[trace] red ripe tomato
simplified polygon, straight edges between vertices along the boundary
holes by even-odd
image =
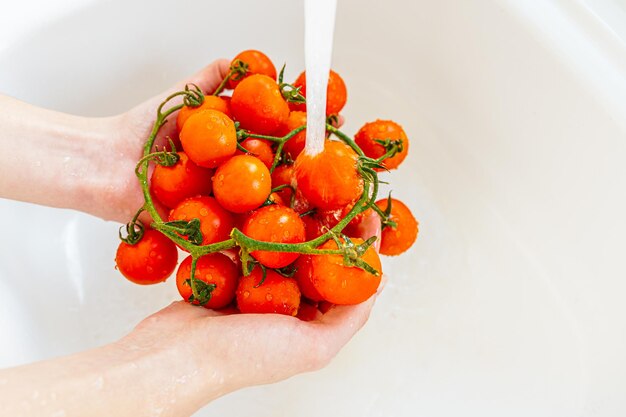
[[[245,276],[240,278],[236,294],[237,303],[239,310],[243,313],[274,313],[295,316],[299,308],[301,295],[297,284],[294,279],[284,277],[270,269],[266,269],[266,276],[263,282],[263,270],[259,267],[255,267],[249,276]]]
[[[257,50],[247,50],[238,54],[231,62],[231,67],[237,59],[249,65],[246,74],[242,77],[236,75],[234,78],[241,77],[236,80],[232,78],[228,81],[228,88],[233,89],[246,77],[256,74],[266,75],[272,79],[276,80],[277,76],[276,68],[270,59],[263,53]]]
[[[272,79],[264,75],[257,74],[248,77],[241,82],[234,90],[231,100],[231,110],[235,119],[240,122],[241,127],[259,134],[267,135],[271,135],[277,131],[286,121],[289,115],[289,108],[280,91],[278,84]]]
[[[297,213],[290,208],[273,204],[261,208],[252,213],[244,223],[242,232],[246,235],[253,239],[266,242],[283,243],[301,243],[305,241],[305,228],[304,224]],[[259,251],[250,252],[260,263],[269,268],[282,268],[294,262],[298,257],[299,253]]]
[[[137,284],[144,285],[153,284],[165,281],[171,275],[175,268],[178,260],[178,253],[175,244],[160,232],[150,229],[146,229],[141,239],[134,246],[122,241],[118,247],[115,260],[118,270],[129,280]]]
[[[239,272],[235,264],[226,256],[220,253],[212,253],[203,256],[198,259],[194,276],[195,278],[208,284],[214,284],[215,287],[211,294],[210,301],[203,306],[207,308],[218,309],[227,306],[234,298],[238,280]],[[185,301],[189,301],[189,299],[192,294],[191,284],[186,281],[190,280],[191,274],[192,257],[188,256],[181,264],[178,269],[176,277],[176,282],[179,293]],[[195,299],[193,304],[199,304]]]
[[[164,205],[169,208],[173,208],[180,202],[186,198],[198,195],[209,195],[211,191],[211,180],[213,171],[209,169],[200,167],[191,161],[184,152],[178,152],[179,160],[175,165],[167,167],[160,165],[156,165],[151,177],[150,187],[153,195]]]
[[[383,156],[386,152],[385,147],[381,144],[377,143],[376,140],[384,140],[389,139],[393,141],[401,141],[403,147],[401,152],[396,153],[393,157],[384,159],[383,164],[388,169],[396,169],[406,157],[408,153],[409,145],[409,140],[401,126],[392,121],[384,120],[377,120],[373,122],[367,123],[359,130],[355,136],[355,141],[367,156],[371,158],[377,159]]]
[[[346,86],[342,78],[335,71],[330,70],[327,90],[326,115],[337,114],[342,110],[346,103],[347,99],[347,91]],[[303,71],[293,85],[296,87],[301,87],[301,92],[306,98],[306,75]],[[289,103],[291,110],[299,110],[306,111],[306,104]]]
[[[402,253],[409,249],[417,239],[418,231],[418,223],[408,207],[403,203],[396,199],[392,199],[392,206],[390,216],[390,220],[396,223],[396,227],[387,226],[383,228],[381,239],[380,254],[394,256]],[[387,199],[381,199],[375,203],[382,211],[387,210],[388,205]]]
[[[275,170],[271,173],[272,187],[273,189],[282,185],[291,185],[294,177],[294,170],[293,165],[281,165],[273,169]],[[276,192],[286,204],[290,203],[293,191],[290,187],[286,187]]]
[[[286,122],[282,125],[277,134],[280,136],[284,136],[295,129],[306,125],[306,113],[302,111],[292,111],[289,116]],[[305,146],[306,138],[306,129],[304,129],[286,142],[283,149],[285,153],[290,155],[292,159],[296,159],[298,155],[302,152]]]
[[[303,296],[313,301],[321,301],[324,299],[313,284],[313,271],[311,266],[312,256],[302,255],[297,259],[295,264],[296,270],[294,277],[296,280]]]
[[[223,241],[229,239],[231,231],[233,227],[233,215],[223,208],[214,198],[203,196],[201,197],[194,197],[186,199],[179,203],[169,214],[169,221],[184,220],[189,221],[196,218],[200,221],[200,229],[203,238],[202,245],[206,245]],[[188,237],[183,236],[186,240]]]
[[[317,303],[302,299],[297,314],[297,318],[303,321],[312,321],[316,319],[318,315]]]
[[[363,180],[357,170],[357,154],[346,144],[336,141],[326,141],[324,150],[319,154],[312,156],[305,152],[300,154],[295,163],[295,171],[298,188],[311,205],[320,209],[327,210],[338,209],[358,199],[363,191]]]
[[[216,110],[207,109],[194,114],[187,119],[180,134],[180,140],[185,151],[191,160],[200,166],[210,168],[215,168],[233,155],[236,151],[237,139],[235,126],[232,120],[223,113]]]
[[[253,138],[249,138],[241,142],[241,146],[247,150],[249,155],[254,156],[261,160],[265,164],[268,169],[270,169],[273,163],[274,157],[274,153],[271,146],[270,142],[266,140],[262,139]],[[245,153],[243,151],[237,150],[236,154],[240,155]]]
[[[204,110],[210,109],[219,111],[225,114],[226,116],[231,117],[229,101],[222,97],[206,95],[202,104],[197,107],[183,106],[180,110],[177,117],[176,122],[178,133],[182,130],[183,126],[189,117]]]
[[[323,223],[315,216],[311,214],[306,215],[301,217],[302,220],[305,226],[306,240],[312,240],[324,234],[325,231]]]
[[[371,297],[377,290],[381,280],[381,275],[376,276],[358,267],[344,266],[343,255],[311,255],[311,272],[313,284],[323,299],[334,304],[349,305],[361,303]],[[367,264],[382,274],[382,268],[380,259],[373,247],[369,247],[362,258]],[[333,239],[318,247],[322,249],[336,250],[338,246]],[[363,243],[362,239],[355,238],[351,240],[357,245]]]
[[[237,213],[243,213],[257,208],[265,202],[271,191],[271,178],[269,170],[258,158],[248,155],[238,155],[231,158],[217,169],[213,177],[213,191],[216,199],[223,207],[232,212]]]

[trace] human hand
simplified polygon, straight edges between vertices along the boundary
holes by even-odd
[[[177,386],[168,391],[169,397],[154,398],[166,407],[170,404],[189,408],[172,410],[172,415],[189,414],[221,395],[249,386],[276,382],[303,372],[313,371],[324,367],[366,322],[377,295],[357,306],[335,306],[323,315],[319,313],[315,321],[305,322],[293,317],[271,314],[225,314],[192,306],[183,302],[176,302],[140,323],[132,333],[118,343],[126,349],[145,352],[145,358],[163,358],[162,354],[155,356],[154,352],[168,352],[167,357],[173,358],[166,366],[155,361],[153,369],[170,373],[178,379],[188,380],[184,386]]]
[[[139,183],[134,173],[137,162],[143,155],[143,147],[153,127],[156,117],[156,109],[165,98],[174,92],[183,90],[187,84],[195,84],[206,94],[211,94],[228,73],[230,62],[224,58],[215,61],[194,75],[160,94],[144,102],[115,118],[115,127],[118,133],[116,148],[121,149],[118,153],[122,158],[117,162],[116,171],[117,175],[121,176],[120,182],[126,185],[117,188],[122,190],[112,201],[110,214],[104,214],[106,218],[126,223],[143,203],[143,197]],[[168,122],[160,129],[156,142],[157,146],[162,146],[167,143],[167,137],[177,138],[175,119],[178,113],[175,113],[168,118]],[[179,97],[170,101],[169,106],[173,106],[178,104],[183,100]],[[157,207],[164,215],[164,212],[155,200]]]

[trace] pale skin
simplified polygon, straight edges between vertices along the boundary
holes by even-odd
[[[120,340],[99,348],[63,357],[0,371],[0,415],[15,416],[187,416],[222,395],[248,386],[271,383],[324,367],[366,322],[377,295],[359,305],[335,307],[312,322],[304,322],[292,317],[277,315],[223,315],[182,302],[176,302],[144,320],[129,334]],[[182,89],[187,82],[195,83],[204,91],[213,91],[228,71],[228,60],[218,60],[187,80],[121,115],[105,118],[85,118],[46,110],[0,95],[0,145],[12,153],[0,166],[0,197],[50,206],[76,209],[107,220],[127,222],[144,201],[133,170],[154,121],[156,107],[169,93]],[[175,125],[169,122],[161,134],[168,134]]]

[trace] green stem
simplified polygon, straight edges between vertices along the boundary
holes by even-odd
[[[218,96],[224,89],[231,78],[233,74],[233,73],[231,70],[226,77],[221,82],[213,93],[212,95],[214,96]]]
[[[231,238],[224,241],[202,246],[194,244],[181,236],[163,221],[156,208],[150,192],[148,178],[148,170],[151,159],[151,152],[160,129],[166,123],[169,116],[182,108],[185,104],[179,104],[163,111],[164,106],[172,99],[181,95],[185,96],[184,102],[191,100],[196,100],[194,91],[185,90],[174,93],[167,97],[165,101],[159,105],[154,125],[144,146],[143,156],[138,163],[136,174],[140,183],[145,202],[143,208],[149,213],[153,220],[151,226],[165,235],[182,248],[190,253],[192,257],[191,285],[194,296],[199,295],[194,280],[194,276],[197,260],[204,255],[240,246],[242,254],[258,250],[277,252],[293,252],[314,255],[345,255],[343,250],[317,249],[320,245],[332,238],[338,236],[351,220],[374,204],[378,190],[378,180],[377,173],[370,168],[364,167],[360,168],[361,175],[365,181],[362,195],[345,217],[338,222],[335,226],[322,235],[310,241],[295,244],[258,241],[247,236],[235,227],[231,232]],[[278,143],[276,154],[272,167],[272,171],[278,164],[285,143],[306,128],[305,124],[280,137],[256,134],[242,130],[241,138],[249,137],[269,140]],[[350,146],[360,155],[365,156],[354,140],[328,123],[327,130],[334,134]],[[275,191],[288,187],[288,185],[276,187]],[[216,93],[223,87],[221,84]],[[378,206],[373,209],[379,212]],[[226,83],[225,79],[222,84]]]
[[[360,148],[353,139],[332,125],[327,123],[326,126],[326,130],[333,134],[350,146],[357,154],[361,156],[365,156],[364,152]]]

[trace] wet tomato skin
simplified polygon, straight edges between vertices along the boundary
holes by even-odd
[[[203,102],[200,106],[195,107],[187,106],[183,106],[180,110],[177,116],[176,123],[178,132],[181,131],[186,121],[193,115],[202,111],[209,109],[220,111],[230,118],[231,116],[229,100],[223,97],[209,95],[205,95]]]
[[[402,142],[402,151],[395,154],[393,157],[384,159],[382,163],[388,169],[396,169],[404,160],[408,154],[409,146],[409,140],[401,126],[393,121],[387,120],[377,120],[373,122],[367,123],[359,130],[355,136],[355,141],[358,145],[368,157],[375,159],[382,157],[386,152],[385,147],[375,140],[384,140],[388,139]],[[381,171],[381,169],[376,170]]]
[[[272,79],[264,75],[257,74],[246,78],[234,89],[231,101],[231,111],[234,118],[240,122],[241,128],[260,134],[267,135],[272,135],[285,123],[289,115],[289,108],[280,91],[278,84]]]
[[[399,255],[407,250],[413,245],[417,238],[419,230],[419,224],[407,206],[401,201],[396,199],[392,199],[392,207],[390,216],[390,220],[396,223],[396,227],[386,226],[382,230],[380,253],[384,255],[393,256]],[[375,203],[383,212],[388,208],[388,199],[381,199]]]
[[[347,89],[344,81],[339,74],[332,70],[330,70],[327,89],[326,115],[339,114],[347,102]],[[301,92],[306,98],[306,73],[302,72],[296,80],[293,85],[301,88]],[[302,104],[290,103],[290,107],[292,111],[306,111],[306,104]]]
[[[129,281],[142,285],[147,285],[154,284],[165,281],[172,273],[176,266],[178,259],[178,253],[175,244],[161,233],[155,230],[150,229],[146,229],[141,239],[134,246],[124,242],[120,243],[117,250],[115,261],[118,269]]]
[[[238,54],[231,62],[231,66],[238,60],[245,62],[248,66],[246,74],[242,76],[232,78],[228,81],[227,85],[229,89],[234,89],[245,78],[255,74],[265,75],[274,80],[277,78],[277,73],[274,65],[267,55],[257,50],[246,50]]]
[[[273,163],[274,159],[274,152],[272,148],[271,144],[268,140],[253,138],[248,138],[241,142],[240,145],[247,150],[247,153],[241,150],[236,150],[236,155],[247,154],[258,158],[265,164],[268,169],[270,169]]]
[[[380,284],[382,271],[380,259],[373,247],[369,247],[361,258],[368,264],[380,273],[379,275],[372,274],[360,268],[345,266],[342,255],[315,255],[311,257],[312,283],[324,300],[334,304],[343,305],[358,304],[368,299],[375,294]],[[320,249],[337,250],[337,245],[333,239],[320,246]],[[351,240],[356,244],[364,243],[362,239],[356,238]]]
[[[301,153],[295,161],[295,174],[298,187],[311,206],[324,210],[340,209],[358,199],[363,191],[363,180],[357,170],[357,155],[355,151],[344,143],[336,141],[327,141],[323,151],[316,155],[312,156],[305,152]]]
[[[156,164],[151,177],[150,187],[153,194],[162,204],[169,208],[175,207],[178,203],[187,198],[198,195],[209,195],[211,191],[211,180],[213,172],[211,169],[200,167],[190,160],[185,152],[178,152],[179,160],[175,165],[168,167]]]
[[[263,271],[258,266],[253,269],[250,275],[240,277],[236,293],[237,305],[239,310],[243,313],[273,313],[294,316],[297,314],[300,303],[301,294],[295,279],[284,277],[270,269],[266,269],[266,275],[265,280],[261,283],[263,276]]]
[[[220,253],[213,253],[202,256],[198,259],[194,276],[197,279],[209,284],[214,284],[216,288],[212,291],[210,301],[204,305],[205,308],[218,309],[222,308],[230,304],[234,298],[238,280],[239,272],[237,267],[227,256]],[[177,288],[181,296],[185,301],[189,301],[189,299],[192,294],[192,289],[188,281],[191,275],[192,256],[187,256],[180,265],[177,272],[176,279]],[[193,304],[197,304],[196,300]]]
[[[182,128],[180,135],[180,140],[185,151],[190,159],[195,163],[200,166],[208,168],[215,168],[232,156],[236,152],[237,146],[237,140],[236,131],[234,123],[230,118],[220,111],[208,109],[201,111],[190,116],[186,121]]]
[[[297,213],[292,209],[288,207],[273,204],[260,208],[251,214],[246,221],[243,226],[242,232],[253,239],[266,242],[283,243],[301,243],[305,241],[305,228],[304,224]],[[283,252],[274,252],[258,250],[250,253],[263,265],[270,268],[282,268],[294,262],[298,257],[299,253]]]
[[[230,233],[233,227],[234,220],[232,214],[222,207],[215,198],[206,196],[200,196],[186,199],[180,202],[169,214],[169,221],[184,220],[189,221],[196,218],[200,221],[200,229],[203,238],[202,245],[215,243],[226,240],[230,237]],[[188,239],[187,235],[182,237]]]
[[[255,157],[248,155],[236,155],[222,165],[218,167],[213,177],[213,193],[218,202],[225,208],[234,213],[243,213],[257,208],[263,204],[271,193],[271,176],[269,170],[262,161]]]

